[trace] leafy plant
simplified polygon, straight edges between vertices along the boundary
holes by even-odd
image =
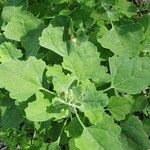
[[[149,135],[150,131],[150,31],[150,5],[149,1],[141,1],[113,0],[58,0],[6,0],[0,2],[1,6],[0,35],[0,142],[0,147],[4,147],[11,150],[18,149],[60,150],[58,149],[73,150],[148,150],[150,147]]]

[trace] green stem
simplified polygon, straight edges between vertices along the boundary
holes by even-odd
[[[78,120],[83,128],[85,128],[85,126],[82,122],[78,114],[76,109],[74,109],[74,111]]]
[[[113,88],[111,85],[110,87],[104,90],[100,90],[103,92],[106,92]]]
[[[45,91],[50,94],[53,95],[57,96],[55,95],[57,94],[53,92],[46,89],[42,87],[41,90]]]
[[[60,142],[60,140],[64,130],[65,125],[66,125],[69,118],[68,116],[64,123],[61,130],[58,138],[57,141],[58,145]]]

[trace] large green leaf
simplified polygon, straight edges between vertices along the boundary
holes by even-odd
[[[20,13],[18,13],[18,15],[12,17],[10,21],[8,23],[4,28],[4,34],[6,37],[6,38],[17,41],[21,41],[21,37],[25,36],[28,31],[36,29],[42,22],[42,21],[36,18],[31,14],[29,12],[23,11]]]
[[[122,150],[122,146],[118,138],[121,130],[120,130],[119,126],[116,125],[110,117],[105,117],[105,119],[100,122],[96,125],[90,127],[84,128],[83,132],[80,137],[75,139],[75,141],[76,147],[80,149],[81,150],[86,150],[84,149],[93,150]]]
[[[0,87],[3,88],[8,89],[6,90],[10,91],[10,96],[13,98],[18,100],[19,101],[24,101],[28,99],[31,96],[42,88],[42,80],[43,72],[45,68],[45,63],[41,60],[37,60],[36,58],[32,57],[31,56],[28,60],[24,61],[14,60],[0,64]]]
[[[69,55],[64,57],[63,67],[68,70],[72,72],[72,73],[77,79],[82,80],[91,79],[94,81],[103,81],[105,82],[109,78],[107,73],[107,69],[103,66],[100,65],[100,61],[99,54],[97,50],[96,46],[95,46],[91,43],[87,41],[87,42],[80,43],[82,44],[78,46],[76,45],[74,45],[70,54]]]
[[[131,117],[121,126],[122,128],[122,132],[126,137],[127,142],[126,146],[127,145],[133,150],[138,150],[136,149],[144,150],[148,150],[146,149],[150,148],[150,142],[147,135],[143,129],[143,125],[141,121],[136,117],[133,116]]]
[[[132,103],[130,102],[130,98],[126,97],[116,97],[114,96],[113,98],[112,96],[108,105],[108,109],[109,109],[113,117],[118,121],[125,119],[125,115],[131,112],[130,111],[130,110],[132,106]]]
[[[69,112],[64,109],[66,107],[62,107],[60,104],[56,104],[56,105],[46,98],[43,97],[45,96],[41,93],[39,91],[36,95],[36,100],[32,102],[29,103],[27,108],[25,110],[26,114],[26,118],[30,120],[35,122],[39,122],[46,121],[53,118],[60,119],[67,116],[68,113]]]
[[[22,57],[22,55],[21,50],[17,49],[12,43],[8,42],[3,42],[0,46],[0,61],[2,62],[9,61],[14,59],[15,60],[21,57]]]
[[[140,43],[143,39],[143,34],[141,26],[138,24],[133,24],[127,23],[129,24],[119,26],[115,26],[115,25],[108,31],[102,37],[100,42],[103,47],[109,49],[115,54],[121,56],[123,55],[128,56],[137,56],[140,52]]]
[[[124,92],[132,94],[137,94],[141,92],[143,90],[147,88],[150,83],[149,76],[150,78],[150,58],[146,57],[139,57],[131,58],[131,59],[127,57],[117,57],[113,56],[115,57],[110,58],[109,63],[110,61],[110,69],[112,77],[112,87],[122,92]]]
[[[39,39],[40,43],[40,45],[46,48],[51,50],[60,55],[63,56],[67,55],[67,47],[65,41],[63,40],[63,36],[64,28],[62,27],[53,27],[50,23],[49,26],[45,29],[43,30],[42,35]]]

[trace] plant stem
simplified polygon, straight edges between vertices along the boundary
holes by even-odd
[[[78,114],[76,109],[74,109],[76,116],[82,127],[85,128],[85,126],[82,122]]]
[[[45,91],[50,94],[53,95],[57,96],[56,95],[54,92],[50,91],[45,88],[42,87],[41,90]]]
[[[66,125],[69,118],[70,117],[67,117],[63,125],[58,138],[57,141],[58,145],[60,142],[60,140],[64,130],[65,125]]]
[[[105,89],[106,90],[101,90],[102,92],[106,92],[113,88],[111,85],[110,87]]]

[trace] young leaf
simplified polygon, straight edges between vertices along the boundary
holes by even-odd
[[[60,94],[63,92],[67,92],[71,84],[74,80],[74,78],[69,74],[65,75],[62,70],[62,67],[59,65],[55,65],[52,67],[48,67],[48,69],[47,74],[46,72],[47,77],[51,77],[52,75],[53,79],[53,81],[52,79],[54,86],[54,90],[55,90]]]
[[[42,80],[43,72],[46,66],[44,62],[41,60],[37,60],[36,58],[32,57],[25,61],[14,60],[0,64],[0,87],[3,88],[7,89],[10,93],[10,96],[14,99],[16,99],[21,102],[26,100],[42,88]]]
[[[91,108],[91,110],[95,109],[99,109],[99,108],[107,106],[108,102],[109,104],[109,99],[107,95],[107,94],[104,93],[100,91],[97,91],[95,85],[93,83],[89,82],[85,82],[82,86],[81,99],[81,106],[83,107],[83,111],[90,110]]]

